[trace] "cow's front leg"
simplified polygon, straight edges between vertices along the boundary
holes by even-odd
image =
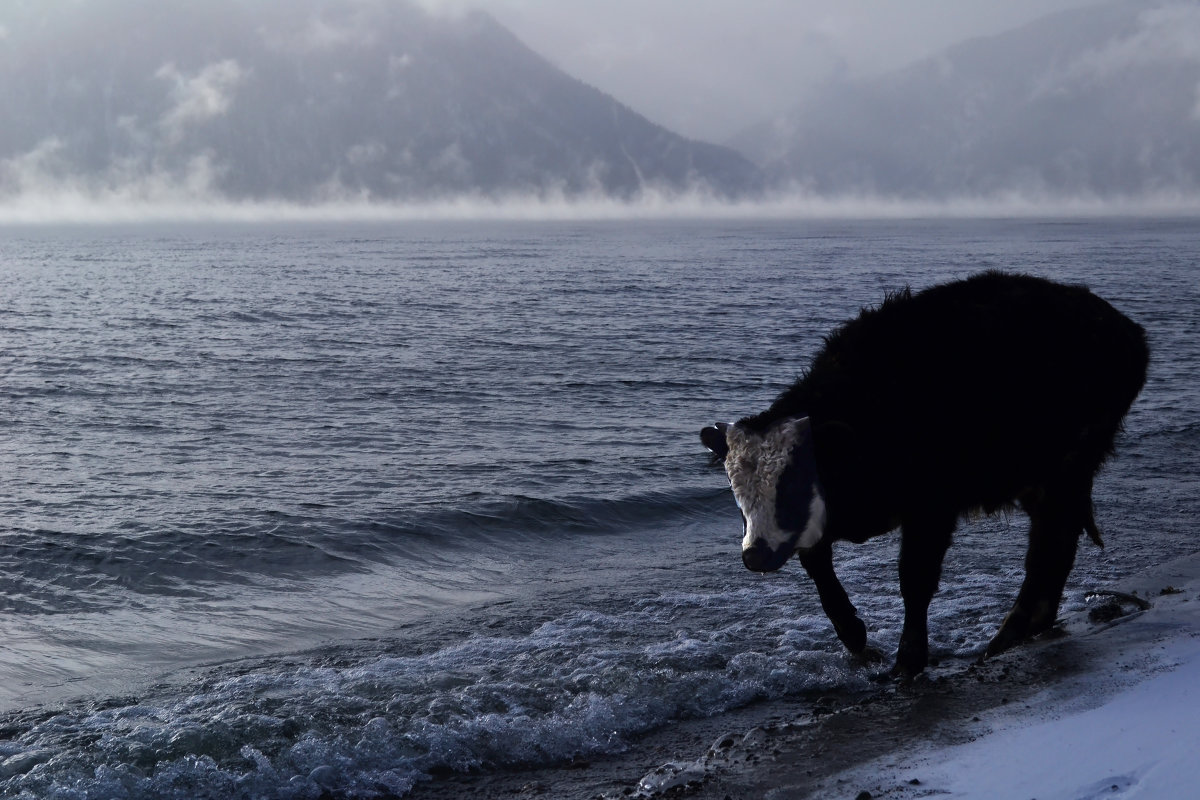
[[[956,522],[954,517],[907,519],[902,524],[899,568],[900,586],[905,610],[904,621],[893,675],[899,677],[911,677],[923,671],[928,664],[928,635],[927,620],[929,604],[938,587],[944,556],[952,537]]]
[[[832,558],[832,547],[830,541],[822,541],[817,546],[800,557],[800,562],[816,586],[823,609],[833,625],[837,635],[851,653],[862,654],[866,646],[866,629],[833,569]]]

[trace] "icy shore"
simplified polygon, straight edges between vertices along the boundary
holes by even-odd
[[[1101,589],[1089,598],[1088,611],[1063,621],[1057,632],[982,663],[946,662],[906,685],[882,680],[878,689],[861,694],[797,698],[761,704],[712,719],[681,724],[652,735],[624,756],[562,768],[439,780],[416,789],[417,798],[479,797],[624,798],[687,798],[723,800],[830,798],[908,800],[925,797],[1090,800],[1094,798],[1189,797],[1200,782],[1200,653],[1200,557],[1200,552],[1145,571],[1115,587]]]
[[[768,728],[736,744],[691,787],[679,786],[671,795],[704,798],[845,798],[904,800],[921,797],[1080,800],[1096,798],[1158,798],[1195,796],[1200,782],[1200,554],[1196,554],[1146,571],[1111,592],[1097,592],[1086,616],[1063,621],[1063,635],[1036,642],[979,665],[932,671],[928,679],[897,687],[814,720],[797,719],[788,727]]]

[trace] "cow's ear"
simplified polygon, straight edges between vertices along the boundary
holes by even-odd
[[[812,426],[809,416],[790,420],[786,423],[792,428],[795,433],[795,438],[798,443],[803,443],[807,442],[807,446],[812,447]]]
[[[726,456],[728,452],[728,445],[725,431],[729,425],[723,423],[719,423],[715,426],[706,427],[701,430],[700,436],[701,440],[705,447],[711,451],[716,459],[723,460]]]

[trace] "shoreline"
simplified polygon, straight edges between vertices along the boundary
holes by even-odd
[[[801,800],[807,797],[906,800],[922,797],[1004,797],[1021,781],[1040,792],[1038,775],[1030,773],[1027,735],[1042,736],[1041,755],[1047,756],[1045,740],[1067,751],[1088,735],[1088,726],[1107,725],[1131,703],[1171,719],[1136,719],[1138,736],[1154,738],[1145,726],[1158,726],[1183,741],[1188,752],[1200,752],[1200,724],[1175,718],[1194,717],[1195,704],[1171,703],[1169,694],[1200,667],[1200,552],[1146,570],[1121,582],[1114,591],[1097,590],[1086,611],[1064,620],[1050,633],[985,662],[946,661],[906,684],[888,682],[865,692],[798,696],[754,705],[705,720],[681,722],[645,736],[622,755],[586,763],[473,776],[446,776],[415,786],[409,798],[444,800],[454,797],[539,797],[567,800],[694,798],[698,800]],[[1095,764],[1116,764],[1136,746],[1115,733],[1090,754],[1085,764],[1061,769],[1042,783],[1067,781],[1071,788],[1055,793],[1014,796],[1078,798],[1095,796],[1121,797],[1139,786],[1136,768],[1109,774]],[[1160,785],[1200,785],[1200,764],[1178,759],[1153,771]]]

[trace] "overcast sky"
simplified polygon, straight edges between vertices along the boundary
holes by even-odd
[[[797,103],[806,88],[840,72],[852,75],[876,73],[898,67],[967,38],[1001,32],[1058,10],[1092,4],[1098,0],[421,0],[425,6],[444,9],[481,8],[488,11],[533,48],[569,73],[609,93],[659,123],[688,136],[721,142],[751,123]]]

